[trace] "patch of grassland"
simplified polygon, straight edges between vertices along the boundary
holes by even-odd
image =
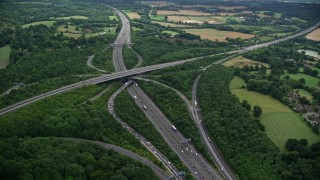
[[[126,10],[124,11],[130,19],[139,19],[142,17],[136,12]]]
[[[303,138],[307,139],[310,144],[314,143],[320,140],[320,136],[314,133],[312,130],[302,118],[300,115],[294,112],[288,107],[284,105],[277,100],[269,96],[265,95],[245,89],[235,89],[245,82],[241,78],[235,77],[230,83],[229,85],[231,92],[237,96],[240,101],[247,100],[251,106],[256,105],[262,107],[262,114],[260,118],[261,122],[265,127],[266,133],[279,148],[282,152],[285,150],[284,146],[287,139],[292,138],[302,139]]]
[[[229,85],[229,89],[242,89],[242,87],[246,85],[245,80],[239,77],[240,76],[235,76],[232,80]]]
[[[163,22],[155,21],[151,21],[152,23],[156,23],[166,27],[175,27],[180,28],[189,27],[191,26],[180,24],[171,23]]]
[[[313,99],[313,95],[312,97],[311,93],[308,92],[303,89],[294,89],[294,91],[298,91],[298,92],[301,96],[305,96],[307,99],[312,100]]]
[[[241,68],[245,66],[256,66],[256,65],[260,67],[260,66],[264,66],[268,68],[270,67],[269,64],[264,63],[256,61],[251,60],[243,57],[242,56],[238,56],[222,64],[227,67],[236,67]]]
[[[313,77],[309,75],[299,73],[295,74],[289,74],[287,73],[281,76],[281,78],[282,78],[287,75],[291,78],[290,79],[296,80],[297,81],[302,78],[304,78],[306,82],[306,85],[312,87],[319,87],[318,84],[320,80],[319,78]]]
[[[85,16],[75,15],[76,16],[71,16],[56,18],[58,19],[62,19],[66,20],[71,19],[87,19],[89,18]]]
[[[12,29],[14,29],[14,25],[10,23],[6,22],[3,22],[2,20],[2,23],[0,19],[0,31],[4,30],[5,29],[9,29],[7,28]]]
[[[178,32],[167,30],[161,32],[164,33],[169,34],[173,36],[179,34]]]
[[[22,28],[28,28],[28,27],[42,24],[48,26],[49,27],[53,25],[56,21],[37,21],[39,22],[35,22],[27,24],[22,25]]]
[[[277,18],[281,18],[282,14],[283,13],[274,13],[274,17]]]
[[[11,47],[8,45],[5,46],[1,48],[0,49],[0,69],[2,69],[6,67],[9,63],[10,59]]]
[[[108,18],[111,20],[118,20],[117,16],[113,15],[115,16],[109,16]]]
[[[298,21],[306,23],[307,22],[309,22],[304,20],[303,20],[297,17],[292,17],[291,19],[294,21]]]
[[[150,18],[151,20],[160,21],[164,21],[165,20],[165,16],[161,15],[151,15]]]
[[[64,36],[65,36],[77,39],[80,38],[83,33],[82,34],[82,29],[78,27],[78,30],[77,27],[72,25],[68,25],[68,27],[67,27],[64,25],[61,26],[59,26],[57,30],[59,32],[63,32]]]
[[[141,31],[142,29],[136,27],[132,27],[132,31]]]
[[[248,39],[254,37],[254,35],[241,33],[237,32],[229,31],[222,31],[214,29],[210,29],[206,28],[208,29],[183,29],[188,33],[198,35],[202,38],[200,39],[206,39],[216,41],[214,40],[221,41],[226,41],[227,36],[228,37],[231,38],[235,38]]]
[[[313,132],[312,130],[303,119],[299,114],[291,112],[288,113],[284,112],[275,112],[271,113],[266,113],[262,114],[261,120],[262,124],[266,127],[266,131],[268,135],[272,140],[280,149],[281,151],[285,151],[284,145],[288,138],[293,138],[300,139],[304,138],[308,140],[309,144],[309,145],[317,142],[320,140],[320,136]]]

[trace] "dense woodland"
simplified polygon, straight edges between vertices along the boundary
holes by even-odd
[[[105,49],[107,50],[100,51],[96,53],[92,61],[92,64],[96,67],[102,70],[104,70],[108,73],[111,73],[115,71],[112,60],[112,54],[113,50],[110,48]]]
[[[201,78],[199,84],[199,102],[203,116],[205,125],[211,137],[218,146],[233,169],[242,179],[317,179],[319,171],[319,164],[320,160],[319,147],[320,142],[307,147],[308,142],[304,140],[289,139],[286,145],[287,152],[280,154],[279,150],[263,132],[264,128],[258,119],[253,119],[236,97],[229,92],[229,83],[233,76],[233,71],[220,66],[215,65],[208,69]]]
[[[132,48],[130,48],[126,46],[124,47],[123,48],[123,54],[124,62],[126,66],[127,69],[133,69],[138,63],[138,59],[137,55],[133,52]]]
[[[23,138],[11,137],[4,140],[0,140],[0,178],[4,180],[8,179],[82,179],[97,179],[120,180],[133,179],[131,180],[152,179],[158,179],[158,177],[146,166],[125,156],[110,150],[106,150],[96,145],[85,143],[73,142],[56,138]]]
[[[104,88],[107,87],[91,86],[61,95],[39,101],[27,107],[7,115],[1,117],[0,122],[0,139],[3,140],[13,137],[21,138],[30,137],[46,137],[50,136],[63,137],[73,137],[96,140],[118,145],[135,152],[152,160],[157,164],[159,163],[138,141],[117,122],[113,118],[107,111],[106,105],[108,97],[120,86],[115,84],[100,98],[92,102],[85,102],[90,98],[94,96]]]

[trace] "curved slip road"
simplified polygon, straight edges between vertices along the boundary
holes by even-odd
[[[113,150],[119,153],[129,157],[138,161],[146,165],[152,169],[161,179],[165,180],[169,178],[169,176],[159,167],[150,161],[141,156],[121,147],[111,144],[104,143],[104,142],[89,140],[77,138],[60,138],[65,140],[72,141],[83,142],[90,143],[98,145],[103,148],[109,150]]]
[[[93,66],[92,62],[94,58],[95,55],[92,55],[88,57],[87,64],[88,66],[100,72],[105,73],[106,73],[106,71],[98,68],[94,66]]]

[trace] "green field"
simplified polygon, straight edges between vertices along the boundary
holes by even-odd
[[[214,16],[211,18],[215,19],[220,20],[220,21],[225,23],[226,22],[230,20],[239,22],[244,21],[238,17],[232,16]]]
[[[308,92],[303,89],[294,89],[294,91],[298,91],[301,96],[305,96],[307,99],[312,100],[313,98],[313,96]]]
[[[188,16],[188,19],[202,22],[208,21],[206,22],[215,22],[217,24],[225,23],[226,22],[226,18],[223,18],[223,16],[217,16],[213,17],[209,16]],[[231,16],[230,18],[232,18]]]
[[[109,19],[112,20],[118,20],[117,16],[109,16]]]
[[[39,22],[35,22],[27,24],[22,25],[22,28],[28,28],[28,27],[42,24],[48,26],[49,27],[53,25],[56,21],[37,21]]]
[[[304,20],[303,20],[297,17],[292,17],[291,19],[294,21],[299,21],[304,23],[309,22]]]
[[[136,27],[132,27],[132,31],[135,31],[133,32],[137,31],[141,31],[142,29]]]
[[[79,30],[75,29],[78,27],[72,25],[68,25],[68,27],[66,27],[63,25],[61,26],[59,26],[57,30],[59,32],[63,32],[64,36],[65,36],[77,39],[81,37],[82,33],[82,29],[80,28],[77,29]]]
[[[267,135],[271,138],[274,143],[278,146],[281,151],[285,151],[284,146],[287,139],[291,138],[295,138],[300,139],[304,138],[308,140],[310,144],[314,143],[320,140],[320,136],[314,133],[300,115],[292,111],[291,109],[272,97],[255,92],[244,89],[237,89],[237,87],[241,86],[244,82],[242,78],[236,77],[230,82],[229,88],[230,87],[232,93],[236,95],[240,100],[247,100],[251,106],[257,105],[262,108],[262,114],[260,118],[262,124],[265,126]]]
[[[6,22],[0,22],[0,31],[1,31],[8,28],[10,29],[14,29],[14,28],[13,24]]]
[[[233,90],[234,89],[242,89],[242,87],[246,85],[244,79],[240,78],[239,76],[235,76],[232,80],[229,85],[229,89]]]
[[[306,85],[312,87],[319,87],[318,84],[320,80],[319,78],[313,77],[309,75],[299,73],[297,74],[289,74],[287,73],[281,76],[281,78],[284,78],[287,74],[290,78],[291,79],[295,80],[297,81],[302,78],[304,78],[306,82]]]
[[[189,27],[191,26],[180,24],[170,23],[166,22],[152,21],[150,22],[155,23],[156,23],[166,27],[175,27],[182,28]]]
[[[162,31],[162,33],[170,34],[170,35],[174,36],[180,33],[177,32],[168,30],[164,30],[166,31]]]
[[[56,18],[58,19],[62,19],[66,20],[71,19],[87,19],[89,18],[85,16],[81,16],[77,15],[75,16],[71,16]]]
[[[113,36],[116,32],[116,27],[106,27],[102,29],[106,32],[108,33],[106,34],[112,34]]]
[[[67,29],[63,24],[63,26],[59,26],[57,30],[59,32],[63,32],[64,36],[65,36],[77,39],[80,38],[83,33],[83,32],[82,28],[78,27],[78,30],[76,29],[77,27],[78,26],[68,25]],[[102,29],[105,31],[90,33],[86,33],[84,34],[86,38],[94,37],[97,36],[101,35],[108,34],[114,35],[115,33],[116,28],[114,27],[106,27]]]
[[[275,13],[274,16],[276,18],[281,18],[282,14],[283,13]]]
[[[164,21],[165,20],[165,16],[161,15],[151,15],[150,18],[151,20],[160,21]]]
[[[9,45],[7,45],[1,48],[0,49],[0,69],[2,69],[6,67],[9,63],[10,57],[11,49]]]

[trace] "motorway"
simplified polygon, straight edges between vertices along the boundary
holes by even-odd
[[[135,102],[137,106],[141,108],[148,118],[164,138],[169,145],[172,149],[180,158],[188,168],[196,179],[220,179],[220,178],[215,171],[210,165],[194,147],[191,143],[186,141],[187,140],[178,130],[173,128],[173,124],[170,121],[160,110],[150,99],[142,90],[136,83],[133,85],[128,87],[128,90],[132,97],[136,97]]]
[[[171,87],[156,81],[148,79],[137,77],[132,78],[134,79],[146,81],[147,81],[155,83],[170,89],[176,92],[186,104],[190,113],[191,116],[199,131],[199,133],[203,141],[210,153],[216,164],[219,168],[219,171],[223,174],[226,179],[230,179],[234,180],[237,179],[231,169],[228,165],[224,160],[222,155],[213,144],[213,143],[210,139],[203,124],[202,123],[200,113],[200,109],[198,108],[198,104],[194,103],[197,101],[196,94],[197,87],[201,74],[196,78],[192,90],[192,99],[191,103],[190,100],[186,97],[179,91]],[[204,68],[207,70],[208,66]],[[233,57],[229,57],[227,58],[231,58]]]
[[[160,133],[164,138],[171,148],[180,158],[188,168],[193,175],[197,179],[205,179],[209,180],[214,179],[221,179],[210,165],[196,150],[190,142],[182,142],[186,139],[176,128],[173,132],[172,125],[169,119],[165,117],[163,113],[160,110],[142,90],[136,82],[132,87],[130,81],[126,82],[129,93],[136,103],[141,108],[148,118],[155,126]],[[122,71],[127,71],[124,62],[122,54],[122,49],[123,43],[129,42],[128,39],[131,39],[129,32],[130,32],[130,26],[125,26],[123,25],[118,37],[114,43],[115,45],[113,53],[113,63],[117,72]],[[126,17],[119,11],[113,8],[118,15],[121,19],[123,24],[127,23]],[[146,112],[146,106],[149,109]],[[128,41],[124,41],[125,38]],[[110,113],[114,113],[114,109],[113,111]]]
[[[115,145],[111,144],[103,143],[105,142],[95,141],[90,140],[75,138],[60,138],[62,139],[70,141],[74,141],[90,143],[98,145],[104,148],[105,149],[110,150],[110,149],[136,160],[141,162],[152,169],[161,179],[165,180],[169,178],[169,176],[160,168],[152,162],[139,155],[134,153],[130,151]]]
[[[108,109],[110,114],[112,114],[115,119],[126,129],[136,138],[156,157],[164,164],[169,171],[171,171],[174,176],[178,176],[178,180],[179,179],[181,179],[178,175],[178,171],[169,161],[166,157],[162,154],[145,138],[141,135],[138,133],[126,123],[122,120],[120,118],[115,112],[114,107],[114,103],[115,99],[120,93],[123,90],[132,84],[133,81],[128,81],[112,95],[108,101]],[[123,45],[131,43],[130,26],[128,19],[126,18],[122,12],[115,8],[112,9],[117,13],[120,18],[122,23],[122,27],[118,36],[118,37],[113,44],[114,44],[113,55],[113,64],[115,68],[116,72],[127,71],[124,61],[123,56],[122,49],[123,51]]]
[[[178,175],[178,171],[176,167],[172,164],[170,162],[163,154],[145,138],[135,130],[131,127],[118,116],[115,111],[114,107],[114,103],[117,96],[125,89],[132,84],[133,81],[128,81],[120,88],[115,92],[112,95],[108,101],[108,110],[109,112],[122,126],[124,128],[131,133],[134,137],[140,141],[142,145],[152,153],[158,160],[162,162],[169,171],[174,175]]]

